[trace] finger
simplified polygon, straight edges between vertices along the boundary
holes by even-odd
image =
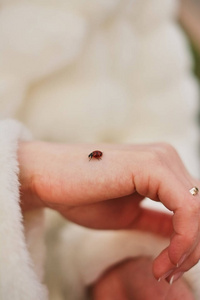
[[[187,258],[183,263],[178,266],[171,263],[171,262],[168,255],[168,247],[162,251],[160,255],[154,260],[153,265],[153,271],[154,275],[157,280],[165,279],[169,282],[173,275],[176,274],[183,273],[189,270],[199,262],[200,258],[200,244],[199,242],[197,246],[194,250]]]
[[[136,194],[119,198],[112,199],[91,204],[71,207],[66,207],[66,205],[60,205],[56,204],[56,209],[65,217],[70,220],[80,225],[92,228],[99,229],[121,229],[130,228],[135,219],[137,219],[140,214],[141,209],[139,204],[143,197],[142,197],[136,193]],[[51,208],[54,208],[51,204]]]
[[[135,219],[131,227],[132,228],[137,229],[154,233],[154,234],[158,234],[164,237],[170,237],[173,231],[172,219],[172,215],[157,211],[142,208],[136,220]]]
[[[180,278],[185,272],[189,270],[193,267],[199,262],[200,254],[200,242],[195,249],[190,255],[185,262],[180,265],[180,267],[175,268],[175,270],[166,278],[166,282],[167,281],[170,283],[174,282]]]
[[[161,253],[154,261],[153,271],[156,278],[162,278],[164,279],[172,275],[180,267],[180,271],[184,271],[188,270],[195,265],[200,258],[200,250],[199,233],[197,234],[195,233],[193,238],[188,237],[186,241],[185,237],[178,235],[175,232],[172,237],[170,245],[165,249]],[[173,258],[177,256],[177,258]],[[198,233],[198,227],[197,230]]]
[[[169,258],[168,253],[168,247],[162,251],[158,257],[157,256],[153,262],[153,273],[156,279],[160,281],[161,279],[165,279],[176,270],[176,266],[173,264]]]
[[[177,268],[177,272],[185,272],[192,268],[194,266],[199,262],[200,258],[200,243],[198,243],[198,244],[194,250],[181,265]]]
[[[156,259],[154,265],[154,274],[156,278],[165,278],[177,268],[177,264],[183,263],[196,247],[199,241],[199,226],[200,206],[200,202],[199,195],[192,196],[189,191],[192,185],[188,178],[184,178],[178,179],[173,175],[169,178],[168,176],[162,178],[163,180],[160,185],[158,189],[158,196],[162,203],[169,209],[174,212],[173,221],[173,226],[174,232],[172,237],[170,243],[169,247],[164,250]],[[171,189],[167,188],[171,186]]]
[[[194,249],[198,242],[199,236],[199,227],[200,205],[200,199],[199,195],[193,196],[189,191],[192,185],[187,179],[179,181],[175,176],[171,176],[171,177],[166,184],[162,183],[158,192],[160,200],[166,207],[174,212],[173,220],[173,224],[174,234],[171,240],[169,248],[169,257],[172,263],[175,265],[188,256]],[[167,190],[169,189],[165,186],[171,186],[171,189]]]
[[[186,210],[184,206],[176,210],[173,217],[173,225],[175,234],[173,236],[170,243],[169,250],[169,256],[173,264],[179,264],[187,258],[197,245],[199,241],[199,224],[200,206],[198,201],[192,199],[188,206]]]

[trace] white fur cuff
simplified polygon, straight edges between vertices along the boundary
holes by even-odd
[[[33,269],[33,264],[25,242],[24,229],[22,223],[22,215],[19,204],[19,186],[18,177],[19,169],[17,159],[18,140],[30,140],[31,137],[29,133],[19,122],[12,120],[0,121],[0,299],[5,300],[47,300],[47,293],[46,289],[39,281],[36,274]]]

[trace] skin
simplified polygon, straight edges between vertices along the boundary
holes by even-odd
[[[193,196],[188,192],[193,185],[200,186],[200,182],[190,176],[175,150],[169,144],[131,145],[73,145],[57,144],[35,141],[33,142],[20,142],[18,156],[19,160],[21,191],[21,205],[23,211],[44,207],[55,209],[68,219],[79,224],[92,228],[111,229],[134,228],[156,232],[163,235],[170,235],[170,243],[153,262],[153,273],[156,279],[160,278],[170,280],[171,276],[180,272],[185,272],[197,263],[200,257],[200,223],[199,219],[200,211],[200,195]],[[140,207],[140,203],[146,196],[155,201],[159,201],[174,213],[172,217],[164,214],[147,210]],[[104,153],[101,161],[88,159],[88,155],[94,149],[99,149]]]
[[[153,276],[152,271],[152,262],[151,258],[145,257],[140,257],[136,259],[128,260],[117,265],[108,270],[96,283],[90,290],[90,294],[92,299],[99,300],[108,300],[112,299],[119,300],[147,300],[151,299],[158,300],[195,300],[190,289],[185,282],[181,279],[177,281],[172,285],[170,285],[164,280],[158,283]]]

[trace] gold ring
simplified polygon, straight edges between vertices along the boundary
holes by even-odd
[[[194,196],[197,195],[199,191],[199,189],[195,186],[193,187],[188,191]]]

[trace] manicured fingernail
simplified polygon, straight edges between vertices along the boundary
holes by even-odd
[[[159,282],[163,279],[166,279],[169,275],[170,277],[170,274],[175,270],[173,269],[172,269],[167,272],[162,276],[158,279],[158,283]]]
[[[169,280],[167,280],[171,286],[176,280],[177,280],[185,273],[183,272],[179,272],[175,273]]]
[[[174,278],[174,274],[170,279],[169,284],[172,285]]]
[[[182,264],[185,260],[187,256],[185,253],[180,259],[176,266],[178,268],[181,264],[182,266]]]

